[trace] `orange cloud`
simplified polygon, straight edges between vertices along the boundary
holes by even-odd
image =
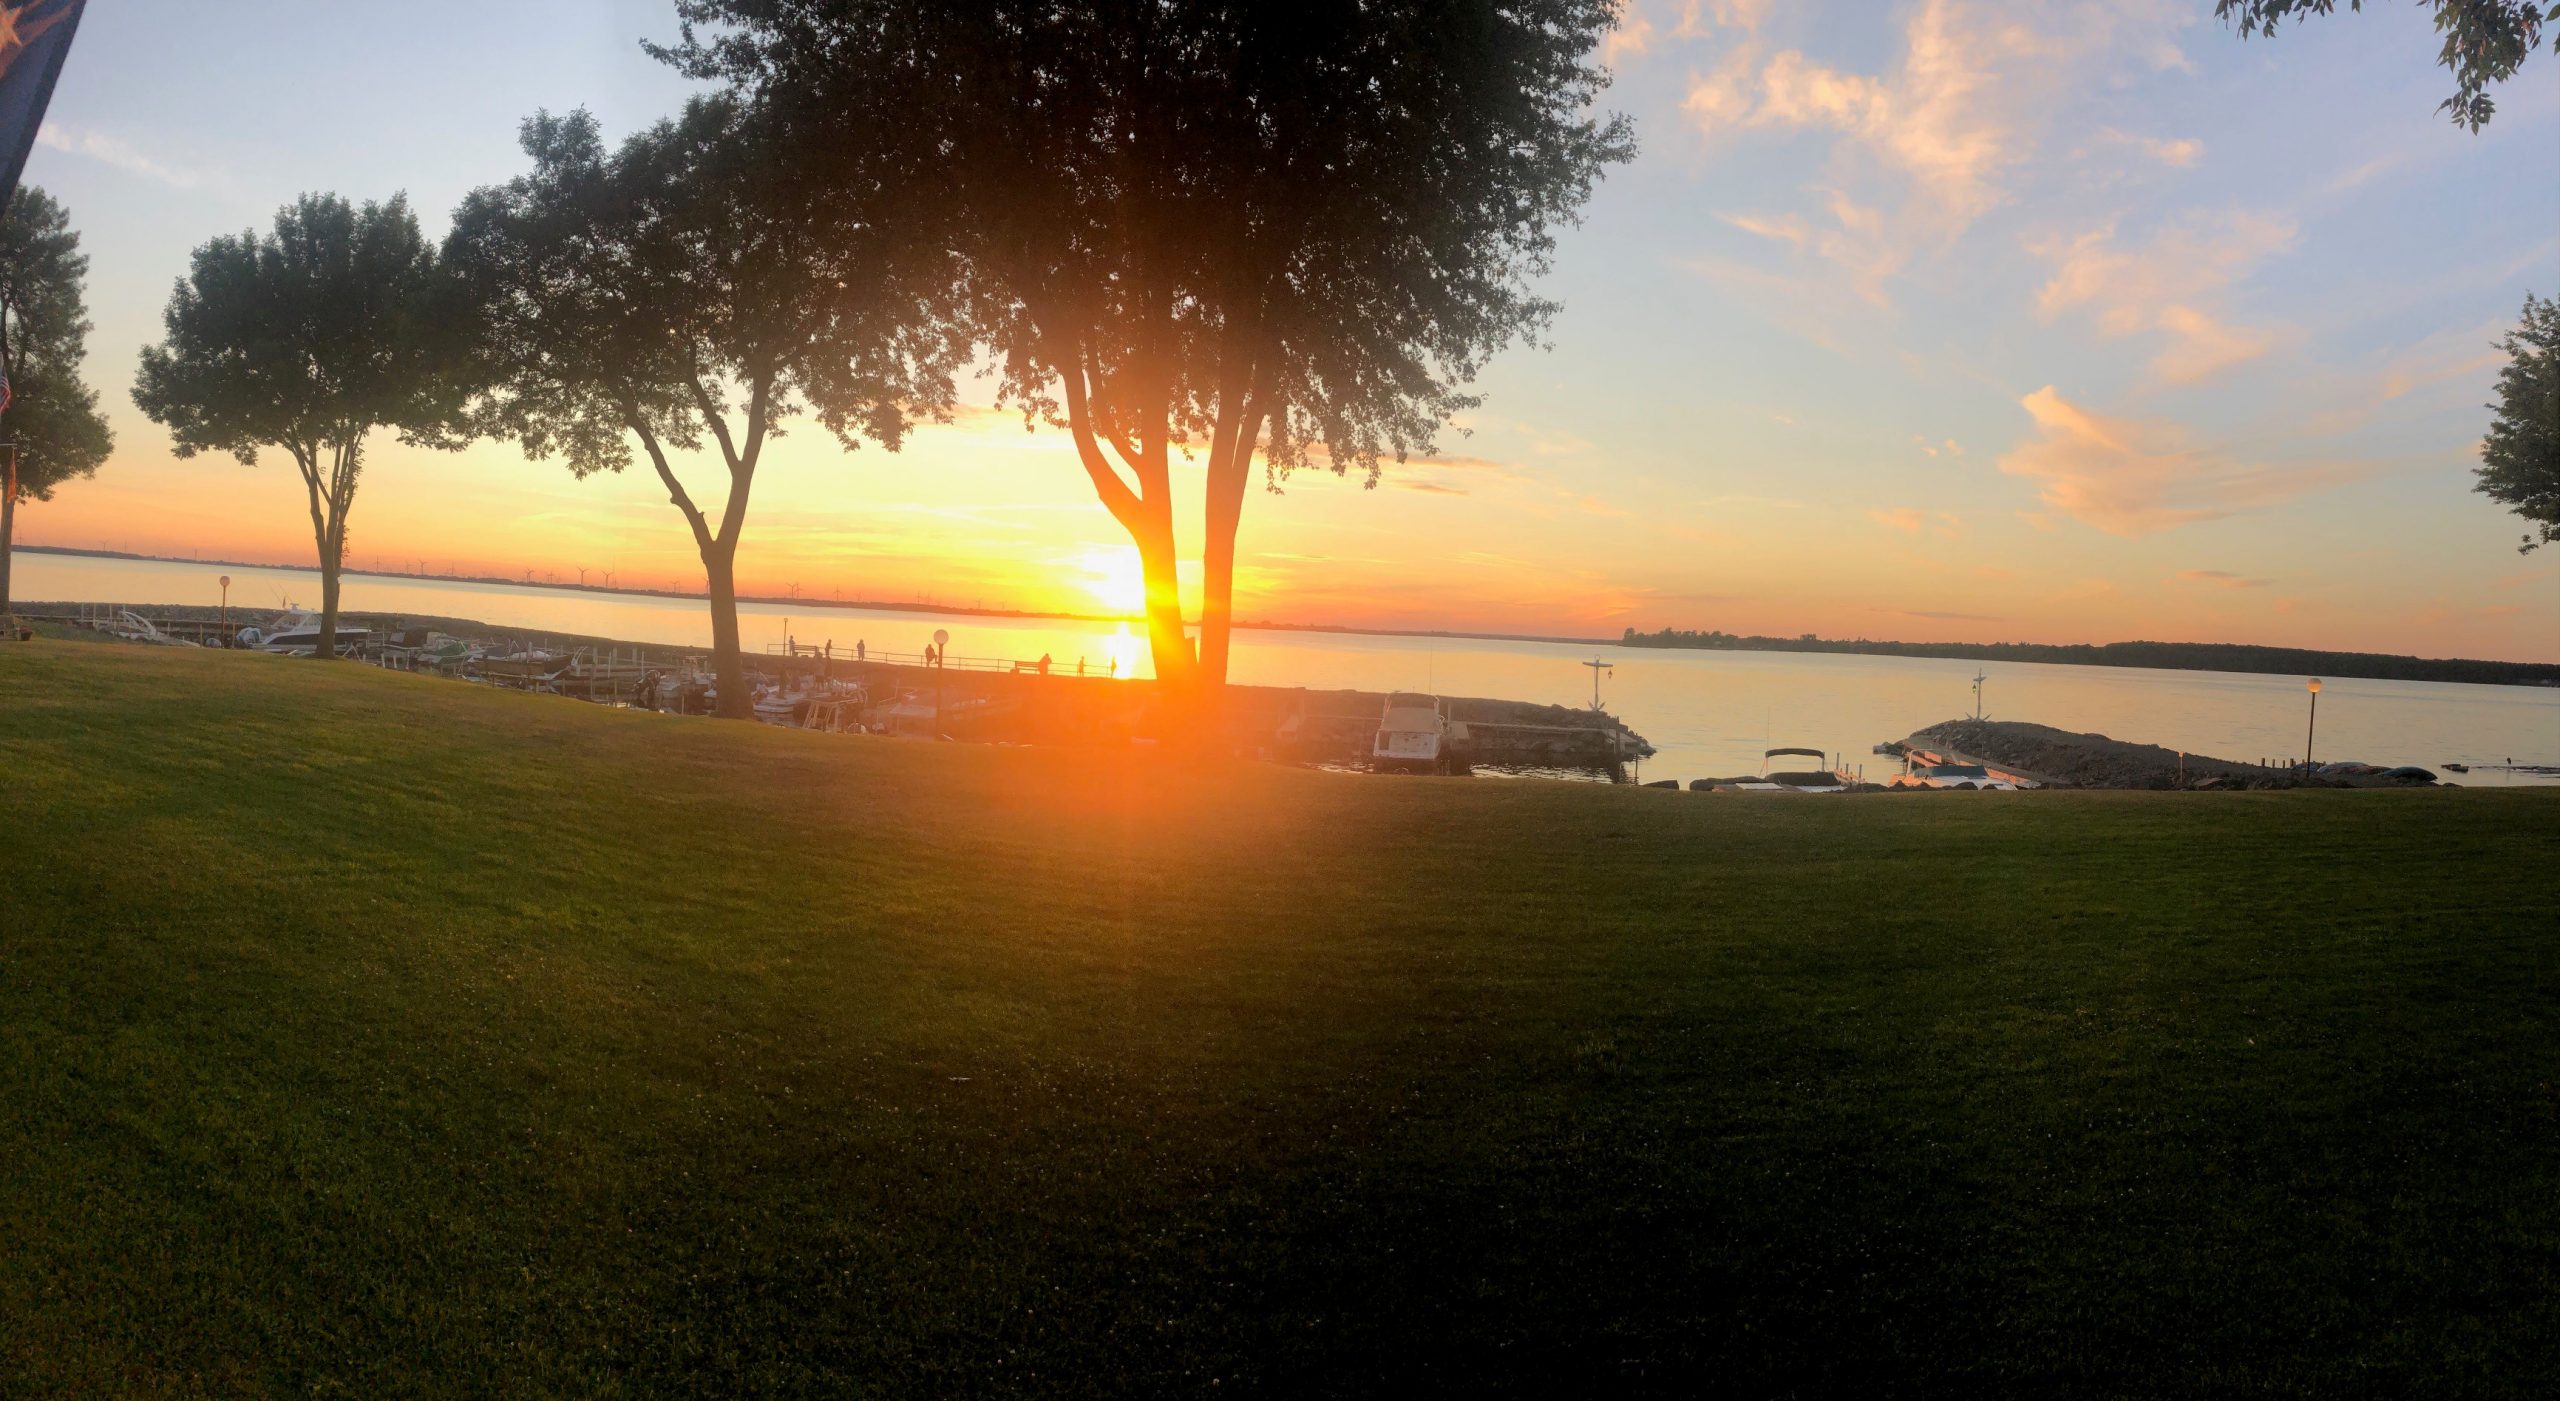
[[[1961,532],[1961,521],[1955,514],[1947,512],[1926,512],[1916,508],[1870,509],[1867,513],[1870,519],[1888,528],[1915,535],[1925,530],[1932,530],[1941,536],[1952,538]]]
[[[2038,295],[2038,309],[2048,321],[2076,308],[2087,308],[2102,333],[2117,337],[2156,331],[2167,341],[2152,363],[2153,373],[2172,383],[2192,383],[2265,354],[2277,341],[2271,332],[2231,325],[2209,308],[2220,292],[2249,273],[2256,264],[2291,247],[2297,232],[2291,221],[2241,210],[2214,214],[2194,213],[2154,234],[2148,244],[2135,248],[2119,246],[2112,223],[2069,239],[2047,238],[2030,242],[2029,250],[2055,263],[2054,271]]]
[[[2202,141],[2192,138],[2165,139],[2130,133],[2111,127],[2099,129],[2098,141],[2112,146],[2129,147],[2162,164],[2182,168],[2193,166],[2202,156],[2204,148]]]
[[[1621,0],[1617,23],[1602,42],[1600,56],[1603,64],[1614,68],[1623,57],[1640,56],[1650,48],[1657,36],[1657,31],[1637,0]]]
[[[2238,461],[2188,443],[2183,429],[2174,423],[2107,419],[2066,400],[2049,385],[2021,400],[2040,433],[1999,460],[2001,471],[2040,482],[2042,504],[2098,529],[2128,538],[2277,503],[2361,476],[2361,469],[2336,463],[2288,467]]]

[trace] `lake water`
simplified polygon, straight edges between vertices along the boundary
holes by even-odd
[[[1601,682],[1604,702],[1659,748],[1642,776],[1675,779],[1756,772],[1767,747],[1817,747],[1883,771],[1870,746],[1971,711],[1975,661],[1788,653],[1709,652],[1245,630],[1237,633],[1232,679],[1245,684],[1435,692],[1587,706],[1595,657],[1614,666]],[[2303,677],[1998,663],[1985,665],[1985,713],[2243,761],[2301,755],[2308,704]],[[2447,762],[2560,764],[2560,688],[2496,686],[2325,677],[2315,751],[2321,758],[2440,767]],[[895,653],[919,653],[937,628],[949,630],[953,657],[1033,660],[1047,653],[1058,668],[1146,672],[1144,635],[1131,625],[748,604],[740,606],[743,640],[751,654],[788,637]],[[342,603],[350,610],[471,618],[499,627],[708,648],[708,611],[698,602],[502,585],[347,575]],[[232,575],[231,604],[258,621],[287,598],[316,603],[317,575],[301,571],[18,553],[12,591],[18,599],[210,605],[219,601],[217,575]],[[2459,781],[2480,785],[2522,781],[2516,776],[2478,771]]]

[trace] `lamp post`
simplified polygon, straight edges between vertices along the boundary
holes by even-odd
[[[949,640],[948,630],[938,629],[933,634],[933,661],[936,683],[936,733],[938,738],[944,726],[944,696],[943,677]]]
[[[2306,685],[2310,696],[2309,722],[2306,733],[2305,767],[2309,768],[2313,757],[2313,740],[2316,735],[2316,720],[2317,698],[2322,689],[2322,682],[2317,678],[2311,678]]]
[[[227,640],[229,632],[227,618],[227,591],[231,581],[227,574],[218,577],[218,583],[221,589],[220,628]]]

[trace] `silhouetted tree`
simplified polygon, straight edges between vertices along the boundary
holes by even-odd
[[[1515,338],[1535,337],[1556,309],[1529,289],[1606,164],[1633,154],[1628,123],[1591,111],[1606,76],[1593,54],[1616,14],[1613,0],[1433,0],[1257,6],[1185,0],[989,0],[920,6],[897,0],[680,0],[686,40],[671,56],[697,76],[728,78],[809,116],[894,109],[929,137],[963,213],[955,234],[973,273],[975,328],[1000,365],[999,401],[1071,430],[1081,467],[1140,553],[1156,673],[1176,682],[1226,673],[1237,527],[1258,454],[1271,486],[1302,465],[1377,476],[1382,460],[1428,451],[1486,358]],[[1195,668],[1176,586],[1174,458],[1197,453],[1207,466],[1201,647]],[[812,152],[813,160],[854,148],[839,139]]]
[[[2475,132],[2490,121],[2495,106],[2486,89],[2511,77],[2538,43],[2544,24],[2560,19],[2560,4],[2543,5],[2540,0],[2430,0],[2442,43],[2438,62],[2456,77],[2457,89],[2437,108]],[[2338,0],[2217,0],[2216,16],[2234,25],[2243,38],[2274,34],[2284,19],[2333,14]],[[2362,10],[2362,0],[2347,0],[2350,10]]]
[[[322,578],[322,611],[316,655],[333,657],[348,523],[368,438],[378,427],[396,429],[404,442],[456,448],[452,427],[464,384],[453,317],[436,260],[403,195],[357,208],[340,196],[307,194],[277,211],[272,233],[219,237],[195,249],[190,274],[178,282],[164,314],[165,342],[143,350],[133,398],[144,414],[169,427],[178,457],[219,450],[251,465],[266,446],[287,451],[303,478]]]
[[[474,428],[518,440],[535,459],[558,453],[577,476],[626,468],[636,439],[690,530],[707,574],[721,713],[751,716],[737,621],[735,559],[761,452],[790,416],[809,411],[850,451],[865,437],[895,452],[915,415],[946,419],[953,396],[955,266],[932,231],[918,226],[930,201],[886,139],[842,156],[823,186],[797,161],[772,117],[728,97],[692,101],[680,118],[638,133],[609,154],[587,112],[529,118],[521,137],[534,169],[506,185],[474,191],[458,209],[446,253],[469,299],[488,375]],[[669,452],[697,450],[714,442],[727,476],[724,496],[708,514],[680,479]]]
[[[2537,528],[2522,541],[2523,553],[2560,538],[2560,302],[2527,294],[2518,324],[2500,342],[2510,357],[2498,380],[2498,402],[2489,405],[2495,417],[2484,438],[2475,489],[2512,508]]]
[[[10,611],[10,554],[14,537],[14,511],[20,499],[47,499],[62,482],[93,473],[112,449],[112,436],[81,373],[90,328],[83,294],[88,263],[64,208],[39,187],[19,187],[0,218],[0,368],[11,390],[7,407],[0,411],[0,487],[0,618]]]

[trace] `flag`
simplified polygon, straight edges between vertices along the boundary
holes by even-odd
[[[11,389],[5,368],[0,368],[0,412],[5,412],[11,401]]]
[[[0,202],[14,196],[20,173],[37,134],[86,0],[0,0],[0,178]]]

